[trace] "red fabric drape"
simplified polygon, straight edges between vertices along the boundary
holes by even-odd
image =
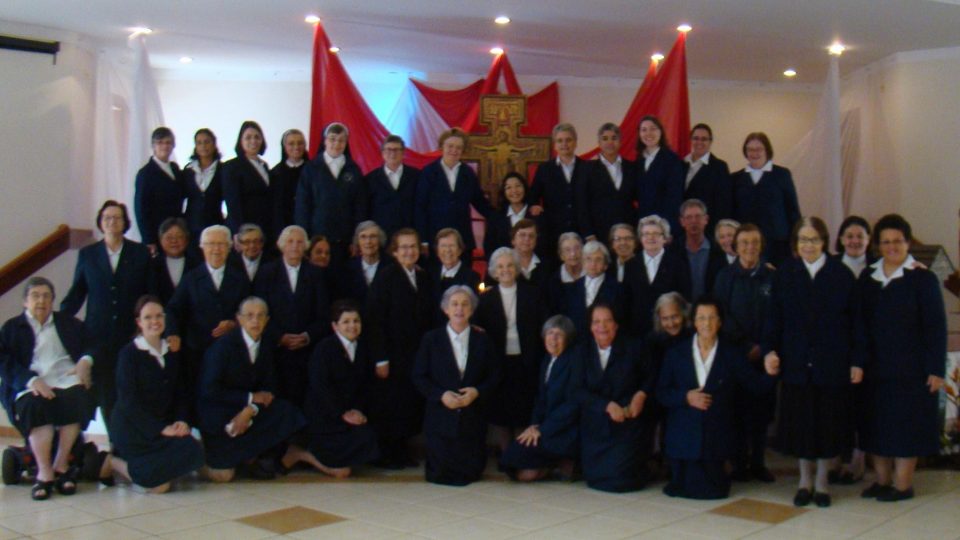
[[[537,135],[541,136],[550,135],[554,126],[559,123],[559,92],[557,83],[553,82],[538,92],[527,97],[527,124],[521,127],[521,135]]]
[[[480,79],[468,86],[461,89],[449,90],[442,90],[433,88],[420,81],[410,79],[413,84],[425,99],[434,109],[448,126],[463,126],[471,110],[463,105],[467,103],[471,104],[479,101],[481,90],[484,84],[484,80]]]

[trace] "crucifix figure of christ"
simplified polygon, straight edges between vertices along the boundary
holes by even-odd
[[[550,137],[536,136],[520,136],[520,127],[526,122],[527,104],[527,96],[505,95],[486,95],[481,97],[479,117],[479,123],[488,128],[488,135],[471,135],[468,147],[462,156],[462,160],[477,162],[479,166],[478,174],[482,187],[493,205],[498,206],[502,203],[498,200],[501,181],[507,173],[515,171],[527,176],[529,167],[534,164],[546,161],[550,158]]]

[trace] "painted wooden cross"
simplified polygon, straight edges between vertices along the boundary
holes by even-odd
[[[462,157],[463,161],[476,162],[479,166],[478,174],[482,187],[495,207],[502,203],[498,201],[501,182],[507,173],[516,171],[528,178],[530,166],[550,159],[551,138],[542,136],[520,136],[520,127],[527,122],[527,97],[514,95],[486,95],[481,97],[478,122],[488,128],[488,135],[471,135],[469,144]]]

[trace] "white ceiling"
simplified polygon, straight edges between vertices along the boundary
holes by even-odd
[[[960,7],[955,0],[570,0],[512,1],[360,0],[3,0],[0,4],[0,19],[68,30],[91,36],[109,45],[123,46],[130,26],[149,26],[155,31],[148,39],[152,60],[168,76],[190,78],[231,74],[241,77],[307,78],[310,69],[311,27],[302,21],[307,13],[319,14],[332,41],[343,49],[341,56],[351,74],[363,73],[375,77],[410,73],[483,74],[490,65],[489,47],[504,45],[518,75],[641,78],[652,52],[669,50],[681,21],[695,26],[688,39],[688,68],[691,79],[782,81],[782,71],[789,66],[800,72],[796,82],[818,82],[825,76],[827,59],[824,48],[838,37],[851,48],[841,60],[844,73],[900,51],[960,46]],[[494,15],[508,14],[514,21],[504,28],[493,23]],[[196,59],[191,65],[179,65],[178,58],[185,55]]]

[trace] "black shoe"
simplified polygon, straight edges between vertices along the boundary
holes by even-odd
[[[845,471],[840,474],[838,479],[837,479],[836,483],[840,485],[853,485],[862,480],[862,476],[856,478],[851,471]]]
[[[873,483],[871,486],[865,489],[861,493],[861,498],[877,498],[893,488],[891,485],[881,485],[877,483]]]
[[[827,493],[817,492],[815,491],[812,498],[813,501],[816,506],[822,508],[829,507],[831,504],[831,496]]]
[[[750,480],[750,474],[748,470],[744,468],[737,468],[732,472],[731,476],[731,480],[737,482],[746,482]]]
[[[764,466],[750,468],[750,472],[753,478],[762,482],[767,483],[772,483],[776,480],[773,474]]]
[[[877,496],[877,500],[883,502],[894,502],[911,499],[914,497],[914,491],[912,487],[902,491],[892,487],[886,491]]]
[[[802,488],[797,491],[793,500],[794,506],[801,507],[807,506],[812,502],[813,496],[810,490],[806,488]]]
[[[58,494],[66,496],[73,495],[77,492],[77,469],[71,466],[68,470],[62,473],[55,473],[54,486]]]
[[[679,497],[683,495],[682,488],[678,485],[672,482],[668,482],[664,487],[662,491],[666,495],[670,497]]]

